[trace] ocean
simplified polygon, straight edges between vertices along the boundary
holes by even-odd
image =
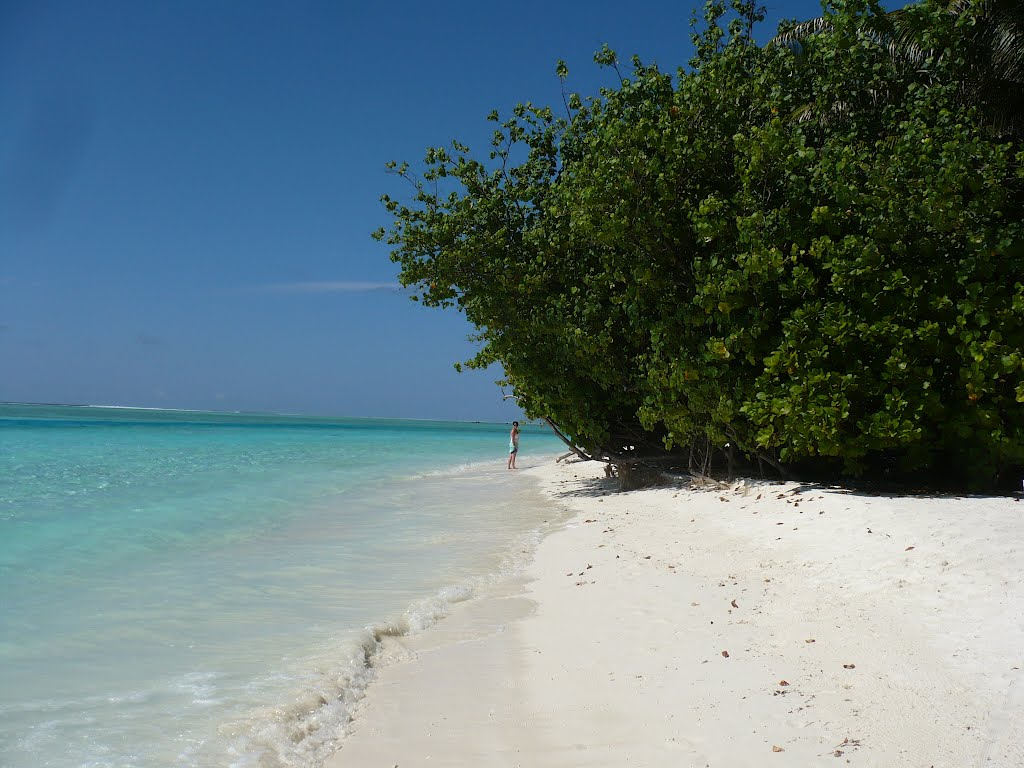
[[[528,476],[506,470],[508,425],[215,413],[70,406],[0,405],[0,764],[6,768],[284,767],[313,768],[333,752],[365,687],[373,681],[372,659],[382,635],[418,632],[445,615],[452,603],[469,598],[523,567],[545,530],[562,522]],[[525,426],[518,465],[527,468],[562,452],[560,442],[544,428]]]

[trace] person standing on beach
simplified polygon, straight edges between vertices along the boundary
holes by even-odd
[[[512,427],[510,434],[509,454],[508,465],[508,469],[516,469],[515,463],[519,445],[519,435],[520,433],[518,421],[514,421]]]

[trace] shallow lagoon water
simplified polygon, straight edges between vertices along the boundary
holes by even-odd
[[[4,766],[316,766],[333,748],[373,671],[366,664],[381,633],[417,631],[444,615],[450,605],[520,567],[544,529],[556,522],[529,479],[505,469],[507,425],[5,405],[0,407],[0,755]],[[522,466],[557,454],[561,444],[547,432],[527,428],[523,435]]]

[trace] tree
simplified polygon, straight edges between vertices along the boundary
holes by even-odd
[[[585,451],[621,464],[665,460],[706,470],[709,457],[724,449],[792,471],[912,479],[928,473],[968,484],[1004,483],[1024,466],[1024,228],[1024,157],[960,105],[962,75],[972,59],[954,18],[936,3],[923,2],[917,12],[930,40],[946,42],[915,69],[882,55],[887,42],[867,31],[880,11],[869,2],[837,2],[830,10],[831,29],[800,48],[755,45],[751,32],[762,16],[750,2],[711,0],[690,66],[671,75],[636,59],[625,77],[613,52],[603,48],[595,60],[616,73],[616,85],[589,99],[567,95],[565,118],[546,107],[520,105],[498,126],[487,161],[475,160],[464,145],[429,150],[421,179],[406,164],[392,167],[414,185],[414,199],[406,204],[384,197],[395,224],[377,235],[390,243],[403,280],[427,306],[456,306],[477,327],[481,350],[470,366],[500,362],[527,416],[548,418]],[[798,121],[790,117],[808,107],[830,119]]]
[[[962,68],[958,101],[961,105],[977,107],[986,124],[998,135],[1020,138],[1024,135],[1024,5],[1017,0],[949,0],[934,7],[955,21],[955,32],[966,49],[966,67]],[[934,37],[935,28],[921,6],[910,6],[885,13],[875,4],[871,13],[858,17],[863,23],[863,32],[877,40],[892,66],[919,71],[928,59],[942,54],[948,42]],[[774,39],[774,43],[792,46],[797,53],[816,36],[832,33],[834,14],[827,13],[824,17],[785,26]]]

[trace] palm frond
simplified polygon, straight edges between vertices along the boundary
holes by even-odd
[[[945,10],[952,16],[974,15],[973,23],[962,27],[970,68],[964,73],[960,91],[964,105],[979,107],[995,134],[1024,136],[1024,0],[949,0]],[[898,70],[926,73],[929,59],[941,60],[943,52],[929,49],[923,41],[927,40],[928,20],[914,5],[886,13],[866,16],[859,33],[879,47]],[[831,33],[835,29],[828,16],[794,24],[780,31],[768,44],[786,46],[799,54],[814,35]]]
[[[789,28],[782,30],[768,42],[768,45],[776,45],[789,46],[795,43],[800,43],[814,35],[833,31],[833,26],[830,20],[825,17],[820,17],[796,24]]]

